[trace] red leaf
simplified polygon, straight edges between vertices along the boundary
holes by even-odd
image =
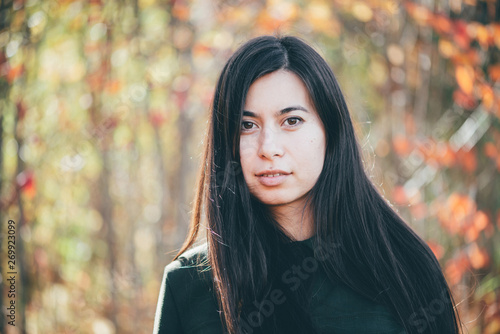
[[[18,100],[16,104],[16,106],[18,114],[18,120],[21,121],[23,120],[26,114],[26,111],[27,109],[24,103],[20,100]]]
[[[453,37],[457,45],[464,50],[469,49],[471,40],[467,32],[467,23],[464,21],[458,20],[460,21],[455,21],[455,24]]]
[[[465,94],[462,90],[458,89],[454,91],[453,97],[454,101],[460,106],[466,109],[473,109],[476,105],[476,101],[473,96]]]
[[[167,119],[167,113],[159,110],[155,110],[157,111],[151,111],[149,114],[149,119],[151,123],[154,127],[160,127]]]
[[[33,198],[36,193],[36,189],[33,171],[29,170],[25,170],[17,175],[16,180],[18,186],[22,193],[23,193],[29,198]]]

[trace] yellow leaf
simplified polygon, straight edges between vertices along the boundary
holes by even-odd
[[[373,12],[371,8],[366,4],[362,2],[355,2],[352,8],[352,12],[355,18],[360,21],[365,22],[366,22],[370,21],[373,17]]]
[[[387,55],[389,60],[392,64],[396,66],[400,66],[403,64],[404,60],[404,52],[401,46],[400,46],[396,44],[392,44],[388,46],[387,51]]]
[[[438,46],[440,54],[445,58],[449,58],[453,56],[457,53],[457,49],[456,48],[449,40],[441,39],[439,40],[439,44]]]

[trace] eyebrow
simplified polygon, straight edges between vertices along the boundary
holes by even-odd
[[[284,114],[288,113],[295,110],[300,110],[305,112],[309,112],[307,109],[299,105],[294,105],[296,106],[291,106],[283,109],[277,112],[276,115],[276,116],[280,116]],[[251,111],[243,110],[243,116],[258,118],[259,118],[258,114],[255,113]]]

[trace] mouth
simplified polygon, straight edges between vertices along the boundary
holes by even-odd
[[[257,176],[266,177],[277,177],[282,175],[286,175],[283,173],[278,173],[274,174],[260,174]]]
[[[277,170],[267,170],[259,173],[255,174],[259,181],[263,186],[269,187],[273,187],[278,186],[284,183],[289,175],[293,173]]]
[[[281,170],[266,170],[259,173],[255,174],[256,176],[261,177],[275,177],[292,174],[290,172],[286,172]]]

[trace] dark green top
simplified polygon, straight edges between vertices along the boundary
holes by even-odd
[[[207,245],[203,244],[186,252],[175,261],[166,266],[159,297],[155,320],[154,329],[154,334],[219,334],[223,332],[219,315],[217,301],[213,289],[210,270],[206,263]],[[312,320],[320,334],[402,334],[406,333],[402,327],[387,308],[361,296],[343,284],[333,283],[327,279],[326,274],[319,265],[313,273],[311,308]],[[312,238],[297,242],[305,244],[312,248]],[[279,302],[279,294],[275,298]]]

